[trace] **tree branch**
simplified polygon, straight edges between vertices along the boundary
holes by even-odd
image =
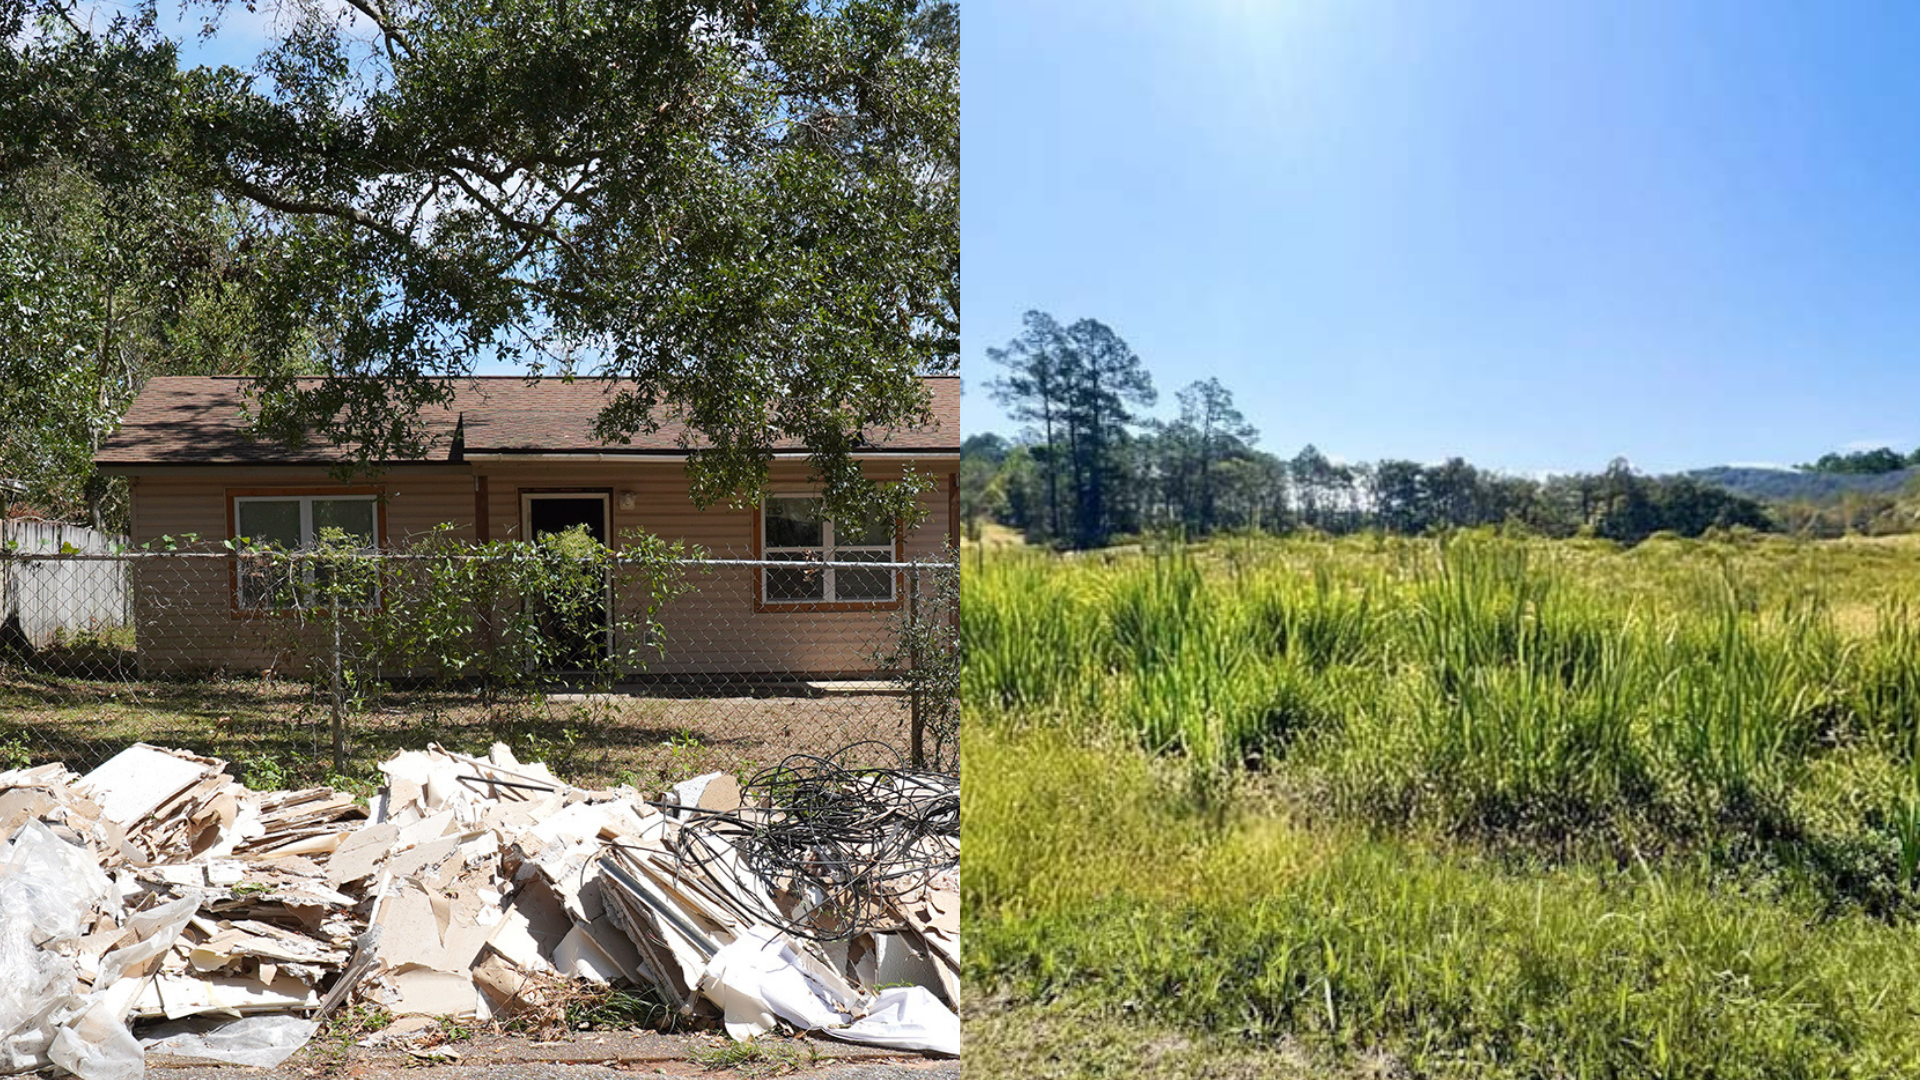
[[[524,234],[529,232],[542,236],[563,248],[577,261],[581,255],[572,243],[547,226],[540,223],[524,221],[515,217],[482,194],[456,169],[450,169],[445,172],[458,186],[506,227]]]
[[[288,213],[327,216],[369,229],[403,246],[412,247],[414,242],[411,236],[399,229],[355,207],[333,203],[282,195],[239,176],[228,174],[221,178],[236,193],[266,208]]]
[[[401,30],[393,24],[386,12],[367,0],[345,0],[348,4],[368,17],[386,40],[400,48],[410,60],[415,59],[416,55],[411,42]]]

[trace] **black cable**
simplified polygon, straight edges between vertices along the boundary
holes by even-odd
[[[770,892],[783,891],[794,897],[791,909],[744,896],[735,897],[744,914],[799,937],[822,941],[844,940],[868,931],[896,929],[902,924],[894,904],[919,892],[935,875],[958,867],[959,804],[957,777],[906,769],[895,750],[881,743],[857,743],[826,757],[798,753],[750,778],[742,787],[742,809],[730,812],[704,811],[680,827],[679,855],[717,881],[728,880],[719,862],[729,847]],[[896,764],[886,767],[853,766],[841,763],[884,751]]]

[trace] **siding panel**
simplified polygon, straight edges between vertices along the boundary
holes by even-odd
[[[479,475],[484,474],[489,536],[495,539],[521,539],[521,491],[579,488],[610,490],[614,540],[637,529],[700,546],[716,557],[747,558],[755,555],[754,513],[723,507],[700,510],[691,503],[681,462],[475,463],[472,468],[390,473],[380,476],[388,545],[401,548],[443,522],[455,523],[457,538],[473,539]],[[867,673],[888,639],[892,613],[872,610],[755,612],[752,569],[712,568],[694,575],[691,588],[662,612],[666,656],[647,665],[650,673]],[[135,575],[141,668],[155,673],[218,670],[294,669],[305,649],[281,620],[234,615],[228,563],[212,560],[151,561]],[[136,544],[193,534],[212,544],[228,537],[228,488],[337,487],[322,468],[240,467],[181,475],[151,473],[135,478],[133,536]],[[944,462],[924,467],[940,481],[923,497],[929,516],[904,539],[907,558],[938,554],[951,527],[947,482],[953,466]],[[804,462],[777,462],[770,478],[774,490],[809,490]],[[900,476],[899,463],[873,463],[868,475],[885,480]]]

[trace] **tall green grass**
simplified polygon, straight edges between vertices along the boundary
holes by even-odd
[[[1305,829],[1252,805],[1221,811],[1189,801],[1158,759],[1135,748],[1080,744],[1060,731],[983,725],[965,735],[969,777],[961,793],[969,843],[963,880],[968,993],[1025,1002],[1071,1002],[1085,1011],[1215,1036],[1252,1049],[1290,1042],[1332,1063],[1363,1062],[1351,1074],[1423,1077],[1893,1077],[1920,1071],[1920,936],[1860,913],[1832,914],[1805,892],[1730,885],[1688,862],[1513,867],[1502,861],[1340,827]],[[1049,1062],[1050,1075],[1079,1075],[1068,1060]]]
[[[1201,790],[1220,791],[1246,770],[1279,774],[1319,812],[1383,827],[1429,830],[1557,856],[1599,850],[1629,856],[1699,850],[1726,866],[1755,866],[1817,881],[1834,901],[1888,910],[1910,904],[1920,856],[1920,634],[1910,602],[1914,578],[1872,552],[1863,566],[1826,571],[1802,545],[1659,542],[1630,551],[1474,534],[1443,540],[1233,541],[1209,548],[1164,547],[1135,554],[1064,558],[1019,551],[984,558],[966,577],[961,634],[968,653],[962,699],[983,718],[1053,716],[1078,733],[1121,739],[1179,763]],[[1875,609],[1855,575],[1885,575]]]

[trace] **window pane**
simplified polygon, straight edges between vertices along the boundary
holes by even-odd
[[[289,549],[301,547],[300,506],[297,499],[282,500],[250,500],[237,502],[237,529],[239,538],[247,539],[256,545],[274,544]]]
[[[823,519],[820,514],[821,500],[816,498],[768,498],[764,516],[764,542],[766,547],[821,547],[824,543]]]
[[[335,528],[361,540],[364,545],[373,546],[375,538],[374,518],[375,502],[370,499],[314,499],[312,508],[313,524],[316,541],[329,528]]]
[[[893,532],[891,520],[881,519],[875,522],[864,524],[856,523],[848,524],[836,523],[835,536],[836,546],[891,546],[893,542]]]
[[[240,556],[238,574],[241,608],[268,608],[289,606],[293,589],[286,587],[292,567],[287,561],[265,556]]]
[[[765,569],[765,601],[770,602],[816,601],[825,599],[825,572],[817,568],[797,568],[793,569]],[[769,558],[781,559],[776,555]]]
[[[892,600],[894,571],[882,569],[869,570],[839,569],[835,571],[835,587],[836,599],[845,601]],[[835,562],[888,562],[892,560],[891,552],[837,552]]]

